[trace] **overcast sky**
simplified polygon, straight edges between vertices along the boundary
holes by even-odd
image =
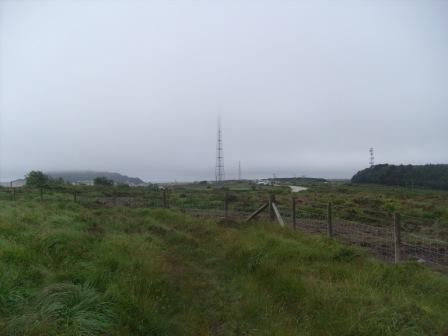
[[[222,122],[226,178],[236,178],[240,159],[244,177],[283,176],[351,177],[357,170],[368,167],[370,146],[375,148],[376,163],[448,163],[448,1],[412,0],[362,1],[196,1],[70,0],[52,1],[0,1],[0,173],[3,179],[19,177],[30,170],[102,170],[115,171],[153,181],[214,179],[217,120],[220,114]]]

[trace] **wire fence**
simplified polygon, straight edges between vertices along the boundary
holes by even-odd
[[[402,225],[398,224],[400,232],[397,236],[392,216],[390,216],[390,225],[386,226],[375,226],[338,218],[331,218],[331,234],[329,234],[329,222],[328,215],[324,216],[303,211],[299,211],[297,215],[296,224],[296,229],[307,232],[326,234],[348,244],[357,245],[367,249],[378,257],[388,261],[395,261],[398,257],[400,260],[411,259],[415,259],[422,262],[448,268],[448,242],[411,233],[402,230]]]
[[[423,236],[415,235],[411,233],[404,233],[401,242],[401,250],[404,255],[411,256],[423,261],[437,265],[448,267],[448,242],[429,238]]]
[[[223,218],[237,220],[245,220],[254,212],[256,205],[268,204],[270,195],[253,194],[249,195],[244,193],[230,195],[224,191],[208,192],[193,190],[181,190],[174,193],[166,189],[150,188],[133,188],[121,190],[88,187],[74,190],[70,188],[48,188],[44,189],[26,188],[0,188],[0,200],[25,201],[52,201],[75,202],[85,207],[98,208],[110,207],[151,208],[172,208],[189,214],[195,217],[210,218]],[[386,216],[382,214],[381,221],[377,221],[377,225],[364,223],[357,220],[349,220],[334,216],[325,207],[298,207],[294,212],[295,206],[290,202],[277,202],[279,214],[286,225],[307,233],[324,234],[337,239],[347,244],[356,245],[367,249],[376,256],[387,261],[397,261],[411,258],[426,263],[448,268],[448,242],[446,241],[406,231],[406,229],[416,227],[415,220],[403,216],[403,223],[396,223],[391,215]],[[269,210],[260,212],[257,218],[268,220],[275,217]],[[333,214],[340,214],[337,210]]]
[[[334,236],[350,244],[358,245],[367,248],[378,256],[389,261],[393,261],[395,257],[394,230],[390,227],[380,227],[339,219],[335,219],[333,226]]]

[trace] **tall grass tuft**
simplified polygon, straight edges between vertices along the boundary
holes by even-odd
[[[9,319],[4,331],[6,335],[46,335],[58,334],[79,336],[98,335],[109,329],[113,323],[113,308],[109,302],[103,300],[101,295],[88,285],[77,285],[69,283],[61,283],[57,284],[53,284],[44,288],[35,296],[30,298],[21,308],[21,315],[16,315]]]

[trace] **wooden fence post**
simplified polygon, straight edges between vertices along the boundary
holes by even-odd
[[[327,213],[327,234],[330,239],[333,235],[332,210],[332,203],[330,202],[328,202]]]
[[[396,264],[400,262],[401,258],[401,248],[400,250],[401,244],[401,227],[400,222],[401,222],[399,213],[394,213],[394,250],[395,262]]]
[[[274,201],[272,204],[274,215],[275,213],[275,218],[276,216],[278,223],[279,221],[280,226],[284,227],[285,225],[283,218],[282,218],[280,213]]]
[[[225,193],[224,200],[224,218],[227,219],[228,217],[228,211],[229,201],[229,197],[228,193]]]
[[[16,199],[16,189],[14,188],[12,188],[12,200],[15,201]]]
[[[117,202],[117,195],[115,189],[113,192],[113,206],[116,206]]]
[[[264,204],[258,209],[249,216],[246,220],[247,221],[249,221],[253,219],[265,209],[269,206],[269,203],[266,203]]]
[[[295,230],[297,225],[296,218],[296,198],[293,197],[292,200],[292,217],[293,227]]]
[[[270,194],[269,199],[269,206],[268,210],[269,214],[271,220],[274,220],[275,218],[274,210],[273,208],[273,204],[275,201],[275,196],[272,194]]]

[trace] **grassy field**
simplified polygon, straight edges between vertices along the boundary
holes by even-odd
[[[297,210],[305,214],[310,213],[322,215],[326,214],[328,202],[332,201],[334,217],[377,226],[393,226],[392,213],[397,212],[401,213],[403,229],[408,232],[418,233],[430,237],[448,241],[448,192],[417,188],[413,189],[400,187],[352,184],[347,182],[326,182],[325,181],[300,179],[280,180],[280,186],[262,186],[246,181],[234,181],[226,182],[223,187],[207,184],[168,185],[167,190],[169,206],[179,209],[198,209],[223,211],[225,194],[230,198],[230,211],[250,213],[268,200],[270,194],[275,194],[278,206],[283,216],[288,217],[291,213],[291,198],[295,196],[298,200]],[[161,207],[162,203],[161,190],[153,187],[145,188],[131,188],[122,186],[102,188],[63,186],[60,192],[45,191],[45,200],[73,200],[73,191],[78,190],[78,200],[85,204],[90,203],[93,207],[98,199],[104,200],[96,205],[112,205],[112,198],[114,191],[119,199],[119,204],[142,207]],[[16,191],[17,200],[39,199],[39,193],[37,189],[31,191],[19,187]],[[6,188],[0,188],[0,200],[11,200],[11,191]],[[308,190],[293,194],[287,185],[298,185],[308,187]]]
[[[233,209],[243,211],[252,211],[268,199],[268,194],[275,194],[281,211],[286,216],[290,216],[291,197],[296,197],[298,201],[298,211],[326,215],[328,201],[333,203],[333,215],[343,219],[379,226],[391,226],[393,222],[392,217],[393,212],[400,212],[402,219],[402,226],[406,231],[423,234],[437,239],[448,240],[448,192],[428,189],[356,184],[345,182],[324,182],[302,179],[291,179],[282,185],[274,187],[235,182],[227,184],[221,192],[212,186],[190,185],[183,187],[174,187],[170,196],[175,204],[192,206],[199,204],[203,207],[222,207],[223,192],[228,192],[234,199]],[[308,190],[293,194],[287,185],[298,185],[308,187]]]
[[[448,278],[413,262],[396,266],[382,263],[371,258],[362,251],[344,246],[320,236],[308,236],[264,222],[245,223],[197,220],[172,210],[115,208],[91,209],[67,200],[56,199],[49,201],[0,201],[0,334],[5,335],[446,335],[448,331]]]
[[[374,185],[363,185],[347,183],[321,183],[312,185],[307,191],[299,193],[298,197],[303,200],[303,207],[309,210],[319,209],[323,212],[324,202],[332,201],[336,216],[346,219],[358,221],[365,223],[379,225],[391,225],[391,214],[398,211],[402,217],[402,224],[406,231],[420,233],[442,239],[448,240],[448,192],[427,189],[395,187]]]

